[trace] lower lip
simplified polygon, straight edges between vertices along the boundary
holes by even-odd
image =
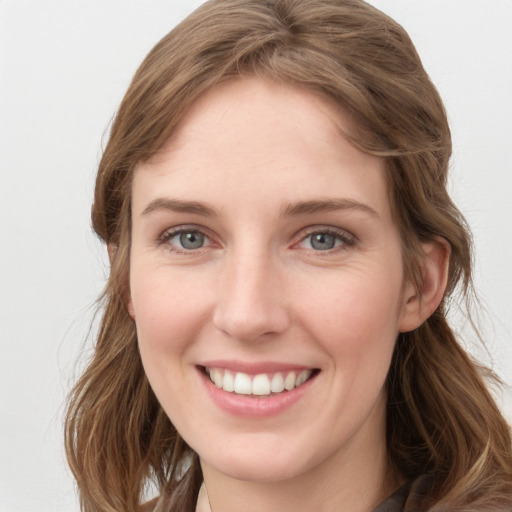
[[[232,415],[250,418],[266,418],[279,415],[299,401],[305,394],[311,386],[316,378],[315,374],[307,381],[299,387],[273,395],[259,397],[252,395],[241,395],[225,391],[216,387],[215,385],[203,371],[199,370],[201,374],[204,385],[211,399],[218,407]]]

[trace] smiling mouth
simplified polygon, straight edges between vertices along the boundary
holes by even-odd
[[[241,395],[249,395],[260,397],[267,397],[271,396],[292,390],[301,386],[313,377],[319,373],[319,369],[307,369],[299,371],[288,371],[251,375],[241,372],[236,372],[220,368],[202,367],[204,372],[216,387],[230,393]]]

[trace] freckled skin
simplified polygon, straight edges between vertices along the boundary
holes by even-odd
[[[235,497],[241,481],[271,487],[280,484],[288,489],[321,489],[327,503],[353,499],[355,512],[381,498],[385,465],[385,380],[397,334],[408,321],[407,301],[413,289],[404,279],[398,231],[391,216],[382,160],[356,150],[339,133],[339,127],[351,129],[345,113],[326,99],[306,91],[249,77],[227,83],[203,95],[188,113],[175,134],[159,154],[136,170],[133,186],[133,218],[130,279],[131,297],[129,308],[136,321],[141,356],[151,384],[161,404],[180,433],[200,456],[210,496],[226,511],[230,505],[220,491],[225,488]],[[257,420],[231,416],[217,407],[209,398],[196,365],[204,359],[283,362],[321,369],[307,393],[294,405],[275,417]],[[283,204],[345,198],[370,207],[376,215],[354,208],[282,216]],[[209,205],[217,215],[173,211],[163,208],[142,214],[149,203],[162,196]],[[201,246],[182,247],[180,236],[163,236],[176,227],[206,234]],[[316,233],[335,232],[335,248],[319,251],[311,240],[311,227]],[[350,244],[337,234],[349,236]]]

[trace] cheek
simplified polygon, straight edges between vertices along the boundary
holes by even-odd
[[[172,287],[166,279],[152,279],[149,273],[135,274],[132,283],[132,296],[139,349],[145,372],[154,391],[167,413],[179,408],[179,397],[186,394],[189,375],[187,371],[187,350],[200,328],[197,297],[192,297],[188,294],[180,293],[179,287]]]
[[[354,378],[360,372],[370,375],[376,371],[381,376],[386,373],[398,333],[398,324],[400,316],[401,294],[401,278],[389,278],[394,273],[370,272],[367,268],[365,272],[347,273],[337,279],[332,279],[329,286],[324,286],[322,292],[313,286],[309,288],[308,299],[303,295],[302,317],[308,330],[330,355],[336,368],[344,370],[340,373],[346,378]]]
[[[183,408],[182,397],[187,395],[190,376],[190,362],[187,351],[197,337],[201,327],[201,311],[200,296],[185,292],[187,288],[180,287],[179,281],[167,279],[163,272],[155,272],[156,278],[149,272],[135,272],[131,276],[131,292],[140,354],[144,369],[152,388],[168,415],[174,411],[179,411]]]
[[[179,344],[196,330],[200,328],[206,312],[204,287],[202,291],[187,279],[185,283],[176,275],[166,275],[170,273],[161,270],[157,272],[143,269],[134,269],[131,278],[131,296],[139,338],[139,344],[144,345],[150,345],[156,349],[164,351],[174,351],[179,350]]]

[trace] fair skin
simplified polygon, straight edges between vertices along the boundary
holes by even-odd
[[[215,512],[254,511],[369,512],[400,485],[400,476],[389,472],[385,440],[386,377],[398,332],[416,328],[441,301],[449,252],[441,241],[425,245],[425,284],[421,298],[403,273],[399,233],[391,215],[383,161],[353,148],[340,134],[339,128],[351,131],[350,117],[330,101],[311,92],[255,78],[232,80],[204,94],[191,108],[163,150],[136,169],[133,185],[129,310],[136,323],[141,356],[148,379],[166,413],[188,444],[199,454],[211,510]],[[291,389],[282,389],[285,379]]]

